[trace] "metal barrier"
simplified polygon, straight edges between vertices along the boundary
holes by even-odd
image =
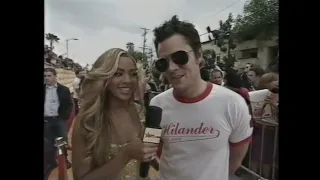
[[[275,121],[276,117],[272,115],[272,117],[266,118],[255,119],[255,123],[261,130],[261,138],[260,143],[261,141],[261,147],[256,147],[253,140],[250,145],[248,153],[249,153],[248,163],[248,167],[246,167],[242,165],[241,168],[242,169],[253,176],[254,176],[261,180],[268,180],[267,177],[263,177],[263,165],[264,155],[265,149],[264,151],[265,143],[265,136],[266,128],[274,128],[274,134],[273,139],[274,137],[272,160],[271,171],[271,175],[270,179],[275,180],[276,174],[277,159],[277,155],[278,151],[277,152],[278,130],[278,122]],[[254,172],[252,169],[251,165],[252,159],[252,152],[253,148],[260,148],[260,156],[259,161],[258,172]]]

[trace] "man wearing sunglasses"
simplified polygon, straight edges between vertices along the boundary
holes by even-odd
[[[212,84],[201,79],[200,70],[202,66],[203,62],[200,38],[198,33],[193,24],[180,20],[174,15],[171,20],[167,21],[163,24],[154,30],[155,39],[154,42],[159,59],[155,62],[155,68],[166,75],[172,88],[158,95],[151,100],[150,105],[161,107],[163,110],[161,124],[163,131],[159,148],[160,164],[159,175],[160,173],[160,180],[228,180],[229,173],[233,174],[240,165],[247,151],[249,143],[251,140],[252,129],[250,126],[250,114],[246,103],[242,97],[236,93],[224,87]]]

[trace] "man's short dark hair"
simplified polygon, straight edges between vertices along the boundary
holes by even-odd
[[[207,81],[211,80],[210,79],[210,75],[209,71],[205,68],[201,68],[200,71],[200,73],[202,80]]]
[[[249,70],[254,72],[256,76],[260,76],[261,77],[264,73],[265,75],[265,71],[261,68],[259,67],[256,67],[252,68]]]
[[[240,88],[244,87],[240,77],[238,75],[236,71],[237,70],[231,69],[233,68],[228,68],[225,72],[224,80],[225,78],[226,80],[226,81],[225,85],[233,88]]]
[[[178,15],[174,15],[169,21],[166,21],[161,25],[153,30],[155,38],[154,40],[155,48],[158,55],[158,44],[176,34],[179,34],[185,37],[186,40],[194,52],[197,58],[200,57],[200,52],[201,46],[200,37],[198,32],[193,24],[186,21],[180,21],[177,16]]]
[[[44,68],[44,72],[52,72],[55,77],[56,75],[57,74],[55,69],[53,68]]]

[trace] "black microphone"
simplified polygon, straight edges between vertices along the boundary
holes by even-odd
[[[146,109],[146,119],[145,126],[146,126],[143,138],[143,142],[160,144],[161,133],[161,129],[160,124],[162,117],[162,110],[160,107],[154,106],[147,106]],[[149,169],[150,167],[150,163],[148,162],[142,162],[140,165],[140,174],[139,172],[140,177],[145,178],[148,176]]]

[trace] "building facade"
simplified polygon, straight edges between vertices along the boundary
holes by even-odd
[[[242,42],[242,43],[237,44],[237,47],[233,50],[231,50],[231,54],[235,55],[237,61],[235,64],[235,68],[238,69],[243,69],[247,63],[249,63],[257,65],[264,69],[268,67],[269,63],[273,61],[277,57],[278,53],[278,44],[275,38],[274,40],[265,41],[251,40]],[[212,41],[205,41],[207,42],[202,42],[202,47],[203,51],[206,50],[214,50],[216,53],[216,60],[221,59],[223,58],[221,57],[227,56],[227,53],[221,52],[219,47],[215,45]]]

